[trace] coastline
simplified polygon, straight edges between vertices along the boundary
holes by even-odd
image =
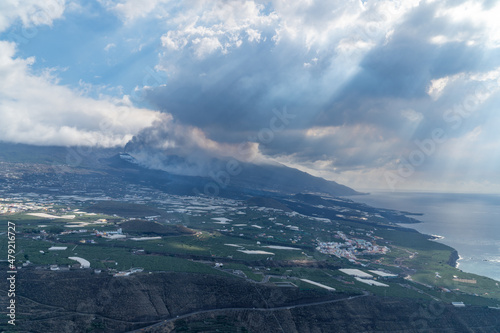
[[[458,265],[458,260],[462,259],[461,258],[459,255],[457,250],[455,248],[450,255],[449,260],[448,258],[447,264],[450,265],[450,266],[458,269],[459,263]]]
[[[452,249],[452,251],[446,264],[457,269],[460,269],[460,261],[464,259],[458,252],[458,250],[451,245],[443,241],[445,238],[444,236],[433,234],[429,234],[418,230],[412,227],[407,226],[410,225],[415,225],[412,223],[407,223],[401,222],[395,224],[399,226],[399,227],[406,228],[415,232],[428,236],[430,241],[435,241],[447,246]],[[480,276],[488,278],[500,282],[500,280],[491,276],[475,271],[469,270],[464,271],[470,273]],[[488,260],[482,260],[485,261],[490,261]]]
[[[456,261],[456,268],[458,269],[460,265],[459,261],[463,259],[464,258],[459,255],[459,257]]]
[[[465,272],[471,273],[490,278],[500,282],[500,253],[498,252],[499,240],[496,236],[500,231],[500,226],[492,216],[500,216],[500,196],[493,197],[486,195],[479,196],[472,194],[423,193],[405,192],[396,193],[379,191],[381,192],[371,192],[371,196],[365,196],[352,199],[370,206],[396,210],[403,212],[420,212],[424,215],[411,216],[421,222],[416,224],[408,223],[403,219],[397,222],[398,226],[414,230],[427,235],[430,240],[444,244],[459,252],[459,257],[456,261],[456,267]],[[471,220],[477,223],[471,224]]]
[[[443,242],[441,243],[451,248],[452,250],[449,257],[448,261],[445,263],[450,266],[458,269],[459,267],[459,260],[463,259],[463,257],[461,257],[456,249],[450,245]],[[406,226],[414,223],[407,223],[401,222],[395,224],[399,226],[420,233],[420,234],[428,236],[430,241],[439,241],[445,239],[445,237],[440,235],[432,234],[428,234],[421,232],[416,229]]]

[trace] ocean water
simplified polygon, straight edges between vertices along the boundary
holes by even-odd
[[[417,213],[423,213],[423,216],[414,216],[423,223],[415,224],[405,224],[404,226],[416,229],[421,233],[444,236],[439,241],[456,249],[461,258],[458,262],[461,270],[489,277],[500,282],[500,195],[488,194],[451,194],[408,192],[374,192],[369,195],[349,197],[355,201],[365,203],[375,207],[402,210]]]

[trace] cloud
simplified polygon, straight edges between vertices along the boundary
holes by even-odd
[[[266,122],[273,108],[286,106],[298,116],[297,123],[310,123],[318,115],[324,113],[343,88],[360,70],[360,63],[373,48],[387,42],[388,34],[418,2],[412,1],[399,4],[388,1],[369,3],[334,1],[327,4],[311,1],[298,1],[293,3],[278,1],[267,3],[249,1],[219,2],[199,2],[200,7],[190,6],[169,18],[170,30],[161,37],[165,49],[159,64],[169,76],[169,84],[152,92],[149,99],[156,107],[167,110],[179,121],[201,127],[215,140],[234,140],[234,132],[225,135],[223,130],[228,124],[244,133],[248,131],[258,131]]]
[[[22,1],[10,0],[3,0],[0,5],[0,32],[4,31],[17,21],[20,20],[25,27],[35,27],[41,25],[51,25],[53,20],[61,17],[65,9],[65,0],[49,0],[45,1],[29,0]]]
[[[221,169],[227,161],[235,158],[239,161],[252,162],[264,162],[265,158],[260,154],[257,144],[247,142],[240,144],[230,144],[217,142],[208,138],[203,131],[196,127],[182,125],[175,122],[171,115],[165,114],[150,127],[145,128],[133,137],[126,145],[125,151],[134,156],[139,163],[150,168],[161,170],[176,174],[196,176],[208,176],[211,171]]]
[[[40,145],[79,145],[108,147],[125,145],[137,132],[150,125],[160,117],[158,112],[135,107],[126,94],[122,99],[101,95],[97,99],[86,96],[86,92],[61,85],[56,69],[46,67],[36,71],[32,68],[36,61],[35,57],[16,57],[17,46],[14,42],[0,41],[0,106],[0,115],[2,119],[0,126],[0,140],[21,143]],[[8,0],[2,2],[0,13],[0,32],[7,31],[5,38],[25,44],[38,33],[37,26],[52,25],[54,20],[62,18],[66,8],[77,11],[81,9],[77,3],[56,0],[46,1],[24,1],[20,3]],[[91,85],[85,84],[85,90],[90,91],[94,89]],[[106,48],[108,50],[116,44],[110,43]],[[77,86],[83,86],[81,80]],[[16,29],[9,30],[14,25]]]
[[[59,84],[53,75],[34,73],[28,59],[14,58],[12,51],[5,59],[5,92],[0,102],[21,133],[27,133],[14,115],[12,104],[30,111],[30,125],[45,142],[98,142],[95,135],[105,135],[107,145],[123,143],[131,134],[137,134],[128,147],[143,158],[159,165],[174,159],[180,167],[176,172],[203,173],[216,159],[237,157],[239,144],[247,145],[260,160],[276,160],[334,180],[357,186],[364,183],[381,188],[388,187],[386,177],[388,172],[398,175],[405,162],[418,155],[419,143],[428,141],[436,130],[442,130],[447,140],[436,145],[432,154],[425,154],[423,163],[415,166],[411,176],[405,177],[396,185],[406,188],[439,183],[446,176],[446,183],[457,183],[461,175],[470,175],[466,184],[483,184],[484,178],[497,179],[493,168],[484,167],[485,173],[472,172],[480,165],[497,166],[494,150],[500,148],[496,126],[500,123],[494,107],[499,104],[500,44],[498,20],[500,6],[499,2],[474,0],[446,1],[417,0],[405,1],[321,1],[309,0],[235,1],[209,0],[175,1],[99,0],[109,15],[116,15],[123,31],[100,44],[99,51],[130,39],[135,46],[147,39],[149,47],[139,52],[142,56],[148,52],[158,62],[147,68],[147,75],[165,74],[166,79],[137,89],[140,99],[125,96],[118,98],[102,97],[92,99]],[[278,132],[274,126],[275,111],[286,108],[291,117]],[[23,10],[17,10],[6,20],[0,15],[0,26],[16,20],[29,23]],[[11,87],[12,83],[27,85],[31,99],[18,97]],[[102,131],[95,125],[102,116],[117,124],[113,131]],[[155,112],[135,107],[128,100],[160,110],[165,114],[160,120]],[[41,98],[49,93],[57,97],[50,100]],[[15,138],[15,132],[7,132],[3,136]],[[113,57],[119,52],[109,52],[107,56]]]
[[[499,93],[494,89],[488,95],[476,100],[476,110],[455,128],[444,113],[463,104],[480,82],[494,85],[498,78],[494,69],[500,66],[495,30],[499,6],[478,1],[445,2],[417,1],[394,2],[390,1],[359,2],[277,1],[267,2],[235,1],[229,6],[214,2],[197,2],[203,6],[184,8],[169,18],[170,28],[162,37],[164,50],[159,64],[169,77],[166,86],[151,91],[147,99],[156,107],[171,113],[180,124],[199,127],[212,141],[233,143],[251,141],[259,143],[259,149],[266,157],[329,175],[330,179],[349,179],[349,183],[356,183],[355,176],[367,175],[378,178],[371,183],[385,187],[384,171],[397,171],[402,159],[415,149],[415,140],[426,140],[435,128],[442,128],[450,138],[463,138],[471,130],[491,118],[488,102]],[[265,144],[256,139],[258,133],[268,125],[273,109],[284,106],[296,117],[272,142]],[[436,177],[445,154],[426,157],[426,163],[413,176],[416,181],[421,173],[428,172],[427,177]],[[470,10],[485,19],[480,23],[465,13]],[[470,167],[465,160],[456,160],[457,164]],[[459,141],[451,140],[447,145],[457,146]],[[476,78],[490,75],[485,82]]]
[[[134,107],[126,97],[120,100],[104,96],[99,99],[88,98],[78,92],[57,84],[57,78],[51,75],[50,71],[37,75],[31,71],[31,66],[36,59],[32,58],[23,59],[15,57],[16,48],[14,43],[0,41],[0,47],[3,51],[0,56],[0,114],[2,118],[0,125],[0,140],[39,145],[80,145],[109,147],[114,146],[123,146],[140,130],[151,125],[159,116],[158,112]]]
[[[112,43],[110,43],[106,45],[104,49],[106,52],[110,50],[111,49],[116,47],[116,44]]]
[[[203,38],[197,38],[192,41],[192,43],[195,48],[195,53],[198,58],[202,58],[214,52],[219,49],[220,49],[224,48],[218,39],[214,37],[210,38],[209,37],[205,37]]]
[[[163,8],[160,5],[169,3],[169,0],[150,0],[146,1],[140,0],[121,0],[117,1],[111,0],[98,0],[104,7],[120,16],[124,20],[127,22],[131,22],[137,19],[146,17],[153,12],[157,15],[161,16],[166,15],[166,12],[161,10]]]
[[[230,2],[210,1],[195,1],[188,7],[183,7],[179,15],[168,19],[177,26],[170,30],[160,38],[167,51],[185,51],[192,52],[198,59],[202,59],[216,51],[225,54],[242,45],[244,38],[250,42],[261,42],[262,30],[270,29],[277,18],[274,12],[264,13],[265,5],[252,1],[234,1]]]

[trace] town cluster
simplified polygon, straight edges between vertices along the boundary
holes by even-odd
[[[346,234],[341,231],[337,231],[335,237],[343,240],[345,242],[326,242],[318,241],[318,246],[315,248],[320,252],[326,254],[334,255],[340,258],[346,258],[352,261],[358,260],[358,255],[381,255],[386,254],[389,250],[389,248],[385,246],[381,246],[377,245],[373,242],[358,238],[349,238]],[[371,236],[369,233],[367,236]]]

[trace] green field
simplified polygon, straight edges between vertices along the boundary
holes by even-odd
[[[269,278],[269,282],[291,281],[301,289],[322,289],[299,279],[308,279],[335,288],[337,292],[356,294],[366,291],[377,295],[419,299],[440,300],[447,302],[463,301],[467,304],[496,306],[500,301],[500,288],[497,282],[488,278],[462,272],[448,264],[453,249],[416,232],[397,230],[385,227],[376,228],[354,221],[335,221],[328,223],[312,220],[302,216],[289,216],[283,212],[258,211],[248,208],[239,208],[240,214],[229,212],[223,214],[209,211],[198,214],[167,213],[168,207],[157,208],[146,205],[129,205],[105,202],[93,207],[100,214],[99,208],[110,214],[125,210],[121,215],[84,215],[71,219],[44,219],[23,213],[0,217],[0,227],[6,229],[7,221],[15,222],[18,233],[16,245],[18,265],[29,260],[35,266],[62,265],[71,265],[76,262],[67,257],[76,256],[89,260],[91,268],[118,271],[140,266],[147,272],[170,271],[224,275],[237,278],[232,272],[236,270],[242,271],[248,279],[259,282],[267,275],[278,276]],[[355,265],[346,259],[319,253],[315,248],[316,240],[340,242],[336,231],[340,231],[352,238],[365,238],[368,231],[381,239],[377,239],[377,244],[388,246],[391,251],[383,255],[358,255],[359,260],[368,267]],[[399,278],[381,281],[391,287],[370,286],[340,272],[335,267],[385,270],[395,274],[410,275],[407,279]],[[134,241],[129,238],[113,240],[97,237],[93,230],[114,231],[126,220],[133,228],[132,236],[161,236],[161,239]],[[130,220],[123,215],[141,216],[160,212],[159,222],[142,222],[138,220]],[[50,213],[55,215],[72,214],[73,207],[60,206],[58,211]],[[4,233],[0,238],[0,250],[7,252],[7,237]],[[181,228],[185,235],[168,235],[163,231]],[[85,222],[89,224],[80,228],[67,228],[70,222]],[[87,232],[61,234],[61,230],[87,229]],[[47,251],[50,246],[68,246],[65,251]],[[222,217],[230,219],[229,224],[219,224],[213,219]],[[247,254],[240,251],[265,251],[273,254]],[[452,280],[455,276],[461,279],[476,280],[475,284]],[[270,248],[266,246],[286,246],[300,249],[294,250]],[[95,244],[81,244],[80,240],[94,240]],[[215,262],[223,263],[223,269],[214,269]],[[109,222],[105,224],[94,223],[98,219],[105,219]],[[293,230],[288,226],[297,226],[299,230]],[[180,224],[188,228],[176,227]],[[446,293],[443,288],[452,290]]]

